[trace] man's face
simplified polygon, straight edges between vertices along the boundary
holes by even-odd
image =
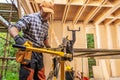
[[[42,15],[43,20],[49,20],[51,15],[51,13],[49,12],[43,12]]]

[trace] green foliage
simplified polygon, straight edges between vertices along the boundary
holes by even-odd
[[[95,66],[96,64],[96,62],[94,58],[88,58],[89,71],[89,77],[92,78],[93,77],[93,73],[92,66]],[[90,48],[94,48],[94,35],[92,34],[87,34],[87,47]]]
[[[4,56],[5,46],[6,48],[6,53],[7,55],[6,56],[14,57],[15,56],[15,52],[17,50],[12,47],[12,44],[14,44],[14,42],[12,38],[8,41],[6,38],[6,35],[8,34],[4,33],[0,33],[0,55],[1,57]],[[7,44],[6,42],[7,40]]]
[[[1,80],[18,80],[18,75],[19,71],[18,73],[19,68],[19,64],[17,64],[15,60],[8,60],[7,62],[7,60],[3,63],[5,64],[3,65],[8,67],[4,67],[3,72],[2,76],[3,74],[3,79]],[[12,44],[14,44],[14,42],[12,38],[10,40],[9,38],[9,42],[6,38],[7,33],[6,35],[6,33],[0,33],[0,57],[4,57],[5,54],[3,53],[6,53],[6,57],[15,57],[15,53],[16,49],[12,47]],[[0,66],[2,66],[2,59],[0,62]],[[6,42],[7,40],[7,44]]]
[[[95,66],[96,64],[96,62],[94,58],[88,58],[89,71],[89,77],[92,78],[93,78],[93,73],[92,66]]]
[[[18,77],[19,79],[18,72],[12,72],[10,69],[8,72],[7,70],[6,76],[7,77],[3,76],[3,80],[19,80]]]
[[[94,48],[94,38],[93,34],[87,34],[87,47],[90,48]]]
[[[20,80],[18,79],[19,77],[19,64],[14,60],[9,60],[8,62],[6,61],[4,66],[8,66],[3,68],[5,69],[4,70],[2,76],[3,74],[3,76],[2,80]]]

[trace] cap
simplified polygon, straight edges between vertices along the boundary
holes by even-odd
[[[45,0],[43,1],[42,1],[40,5],[44,12],[49,12],[53,14],[54,14],[54,3],[51,1]]]

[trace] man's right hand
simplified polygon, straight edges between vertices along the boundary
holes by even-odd
[[[14,37],[15,43],[19,45],[22,45],[28,47],[32,47],[33,45],[31,41],[30,43],[30,41],[25,39],[22,37],[18,35]]]
[[[14,37],[15,43],[21,45],[23,45],[26,41],[24,38],[19,35],[18,35]]]

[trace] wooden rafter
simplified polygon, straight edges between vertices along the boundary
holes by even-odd
[[[112,14],[116,17],[120,15],[120,8],[119,8]]]
[[[68,0],[66,5],[64,11],[62,19],[63,24],[66,20],[66,16],[67,17],[70,6],[70,4],[71,0]]]
[[[21,4],[26,14],[34,13],[33,12],[33,10],[31,6],[29,1],[27,0],[20,0],[20,4]]]
[[[115,5],[114,3],[114,7],[113,7],[103,14],[99,16],[99,17],[94,20],[95,24],[99,24],[107,17],[120,7],[120,1],[118,0],[118,1]]]
[[[118,8],[114,13],[113,12],[111,16],[110,14],[111,20],[110,18],[108,22],[108,20],[106,21],[107,20],[104,21],[106,25],[107,23],[109,25],[110,24],[119,18],[120,14],[120,8]]]
[[[101,8],[103,4],[104,4],[108,1],[106,0],[102,0],[99,5],[100,6],[96,6],[98,7],[92,9],[86,18],[84,22],[85,24],[89,22],[97,13]]]
[[[37,4],[35,0],[30,0],[31,5],[34,11],[34,12],[38,12],[39,11],[38,2]]]
[[[106,24],[110,24],[118,18],[112,18],[114,19],[109,20]]]
[[[39,9],[38,5],[36,1],[34,1],[34,2],[36,9],[36,10],[38,13]]]
[[[114,21],[114,24],[120,24],[120,19],[118,19]]]
[[[73,24],[76,24],[79,19],[81,16],[86,7],[86,5],[85,4],[89,2],[89,0],[86,0],[84,5],[85,6],[80,7],[73,20]]]
[[[21,10],[21,6],[19,1],[21,0],[17,0],[18,8],[18,14],[20,19],[22,15]]]
[[[37,12],[34,2],[35,1],[31,1],[31,4],[34,12]]]

